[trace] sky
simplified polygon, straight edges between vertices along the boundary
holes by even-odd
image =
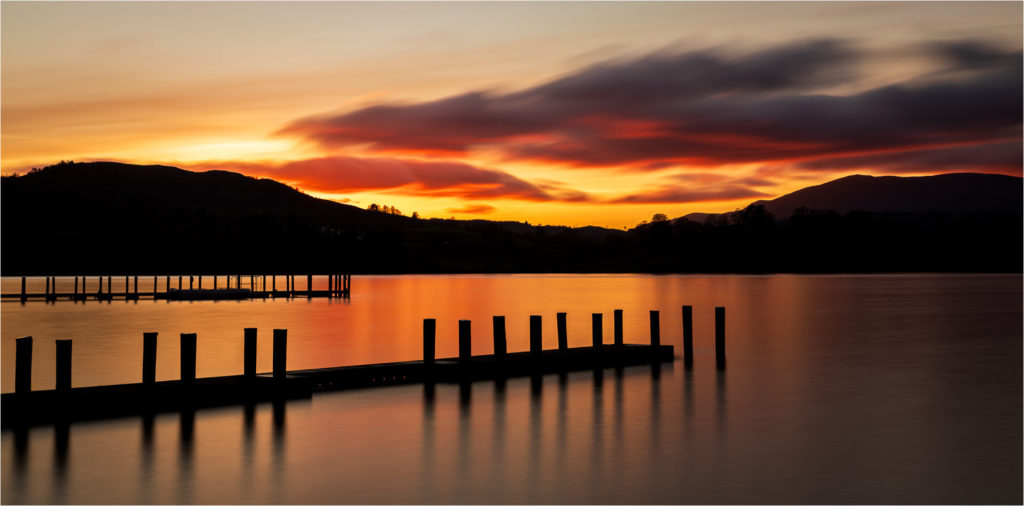
[[[363,207],[376,203],[425,217],[524,221],[550,225],[631,227],[657,213],[722,212],[851,174],[915,176],[954,172],[1022,174],[1022,4],[1018,2],[5,2],[0,4],[0,170],[6,175],[67,160],[102,160],[171,165],[197,171],[226,170],[283,181],[311,195]]]

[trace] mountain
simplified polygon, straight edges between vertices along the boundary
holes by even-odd
[[[194,172],[161,165],[144,166],[107,162],[58,164],[20,176],[3,178],[0,190],[3,274],[27,273],[172,272],[303,272],[312,269],[322,272],[484,272],[606,270],[607,257],[580,262],[572,257],[626,235],[625,231],[599,228],[539,227],[513,222],[418,219],[372,211],[313,197],[278,182],[224,171]]]
[[[777,217],[787,217],[800,207],[823,210],[834,210],[842,214],[854,211],[882,213],[902,212],[909,213],[993,213],[1020,214],[1022,210],[1022,178],[1004,175],[969,173],[955,173],[930,176],[912,177],[852,175],[815,186],[808,187],[769,201],[756,201],[753,205],[764,205],[767,210]]]
[[[844,178],[764,203],[781,214],[795,206],[861,209],[865,212],[803,211],[777,221],[756,205],[730,214],[729,219],[659,221],[627,231],[590,227],[533,226],[526,223],[479,220],[417,219],[367,210],[312,197],[278,182],[219,171],[197,173],[170,167],[99,162],[82,164],[64,163],[0,180],[0,271],[5,275],[110,275],[326,273],[690,272],[838,272],[977,271],[1020,272],[1024,245],[1020,178],[966,174],[920,178]]]
[[[855,211],[879,213],[968,213],[1021,214],[1024,207],[1022,196],[1022,178],[1013,176],[972,173],[955,173],[930,176],[912,177],[852,175],[814,186],[807,187],[771,200],[756,201],[750,205],[761,205],[778,219],[789,218],[799,207],[816,210],[833,210],[843,214]],[[704,221],[709,215],[705,213],[692,213],[683,217],[695,221]]]

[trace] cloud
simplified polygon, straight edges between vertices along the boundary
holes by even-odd
[[[675,186],[665,186],[640,193],[633,194],[611,200],[609,203],[623,204],[621,203],[638,204],[663,203],[684,203],[716,201],[769,196],[769,195],[740,184],[729,184],[707,189],[697,190]]]
[[[202,170],[230,170],[280,180],[299,186],[305,190],[328,193],[347,193],[376,190],[386,190],[398,193],[471,199],[504,198],[531,201],[576,200],[589,198],[585,194],[572,190],[551,187],[543,188],[502,171],[477,167],[460,162],[411,160],[394,158],[368,158],[336,156],[310,159],[277,164],[236,162],[211,162],[196,164],[192,168]]]
[[[632,170],[662,170],[674,166],[707,167],[733,163],[792,163],[835,158],[1008,141],[1020,143],[1022,98],[1021,53],[973,40],[937,42],[917,49],[921,59],[929,58],[940,66],[917,78],[844,95],[828,91],[836,85],[856,79],[858,64],[871,56],[847,40],[809,40],[742,54],[718,48],[681,52],[660,51],[640,58],[611,60],[579,70],[541,85],[514,92],[472,91],[429,102],[381,104],[346,113],[302,118],[284,127],[280,133],[300,136],[329,148],[357,145],[381,152],[456,156],[476,147],[489,147],[510,160],[532,160],[578,167],[613,167]]]
[[[454,214],[485,214],[490,213],[496,210],[496,208],[492,206],[483,204],[469,204],[459,208],[452,208],[445,210],[449,213]]]
[[[994,143],[957,146],[883,154],[830,158],[799,163],[798,167],[811,170],[842,170],[859,169],[897,173],[903,172],[920,173],[930,173],[938,171],[972,171],[1001,173],[1011,175],[1020,175],[1024,166],[1024,156],[1020,142],[1008,141]]]

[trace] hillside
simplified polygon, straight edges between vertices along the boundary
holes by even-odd
[[[920,198],[900,205],[900,194],[886,194],[884,212],[801,211],[780,221],[752,206],[722,219],[664,221],[625,232],[597,227],[570,228],[477,220],[416,219],[369,211],[309,196],[278,182],[226,172],[195,173],[167,166],[140,166],[101,162],[58,165],[17,177],[5,177],[0,184],[2,259],[0,269],[4,275],[43,274],[305,273],[310,272],[393,273],[622,272],[789,272],[1020,271],[1022,254],[1020,178],[999,179],[1000,189],[981,180],[956,183],[980,199]],[[786,206],[814,204],[820,195],[834,194],[837,202],[862,202],[872,191],[834,191],[873,184],[874,180],[854,177],[802,190],[764,204]],[[937,202],[958,212],[931,212]],[[888,212],[901,206],[929,212]]]
[[[569,227],[536,227],[514,222],[419,220],[376,212],[313,197],[275,181],[222,171],[194,172],[166,166],[143,166],[106,162],[55,165],[17,177],[2,179],[2,271],[7,275],[22,273],[177,272],[267,272],[322,271],[338,269],[350,272],[499,272],[581,268],[602,270],[599,263],[570,262],[571,255],[626,232],[588,227],[576,233]],[[564,254],[551,256],[551,249]]]
[[[800,207],[814,210],[833,210],[841,214],[857,211],[876,213],[962,213],[1021,214],[1024,207],[1022,178],[1003,175],[970,173],[955,173],[930,176],[911,177],[852,175],[814,186],[807,187],[771,200],[756,201],[750,205],[761,205],[777,219],[787,219]],[[705,213],[693,213],[683,216],[689,220],[703,222],[707,217],[717,215]]]
[[[761,204],[776,217],[787,217],[800,207],[822,210],[834,210],[842,214],[857,211],[881,213],[903,212],[908,213],[997,213],[1018,214],[1022,212],[1022,178],[1003,175],[968,173],[956,173],[930,176],[910,177],[853,175],[815,186],[808,187],[769,201],[757,201],[755,205]]]

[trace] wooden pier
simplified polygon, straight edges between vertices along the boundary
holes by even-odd
[[[62,277],[58,286],[58,276],[45,276],[41,284],[37,278],[21,277],[20,292],[0,294],[1,300],[17,300],[21,302],[38,301],[52,302],[61,301],[164,300],[233,300],[307,297],[349,298],[351,293],[351,274],[303,275],[236,274],[222,275],[183,275],[145,276],[119,275]],[[147,290],[139,291],[139,278],[153,281]],[[327,277],[327,286],[315,289],[314,280]],[[43,292],[38,291],[39,284],[43,285]],[[32,278],[32,289],[27,288]],[[282,287],[277,286],[280,278]]]
[[[16,350],[15,392],[1,395],[2,427],[21,427],[79,420],[130,416],[296,398],[307,398],[317,391],[374,387],[409,383],[464,382],[618,367],[674,361],[673,346],[660,344],[660,315],[652,310],[650,344],[624,344],[621,325],[615,325],[612,344],[605,343],[599,312],[593,315],[593,342],[591,346],[568,348],[563,313],[558,313],[558,348],[545,350],[541,346],[541,315],[531,315],[529,351],[506,352],[505,316],[494,316],[494,353],[487,355],[473,355],[471,348],[471,321],[459,321],[459,357],[435,358],[436,320],[425,318],[423,328],[423,360],[304,370],[287,370],[287,329],[273,330],[273,371],[256,374],[256,329],[244,329],[243,375],[195,378],[197,334],[181,334],[180,380],[155,382],[157,333],[143,334],[142,383],[71,388],[71,340],[58,341],[56,390],[35,391],[31,389],[32,337],[18,338]],[[720,369],[725,367],[724,308],[716,308],[716,364]],[[687,368],[692,367],[692,338],[684,344]],[[686,329],[688,320],[684,318],[684,336],[692,336],[692,328]],[[684,306],[683,315],[690,314],[689,306]],[[615,312],[619,322],[621,312]]]

